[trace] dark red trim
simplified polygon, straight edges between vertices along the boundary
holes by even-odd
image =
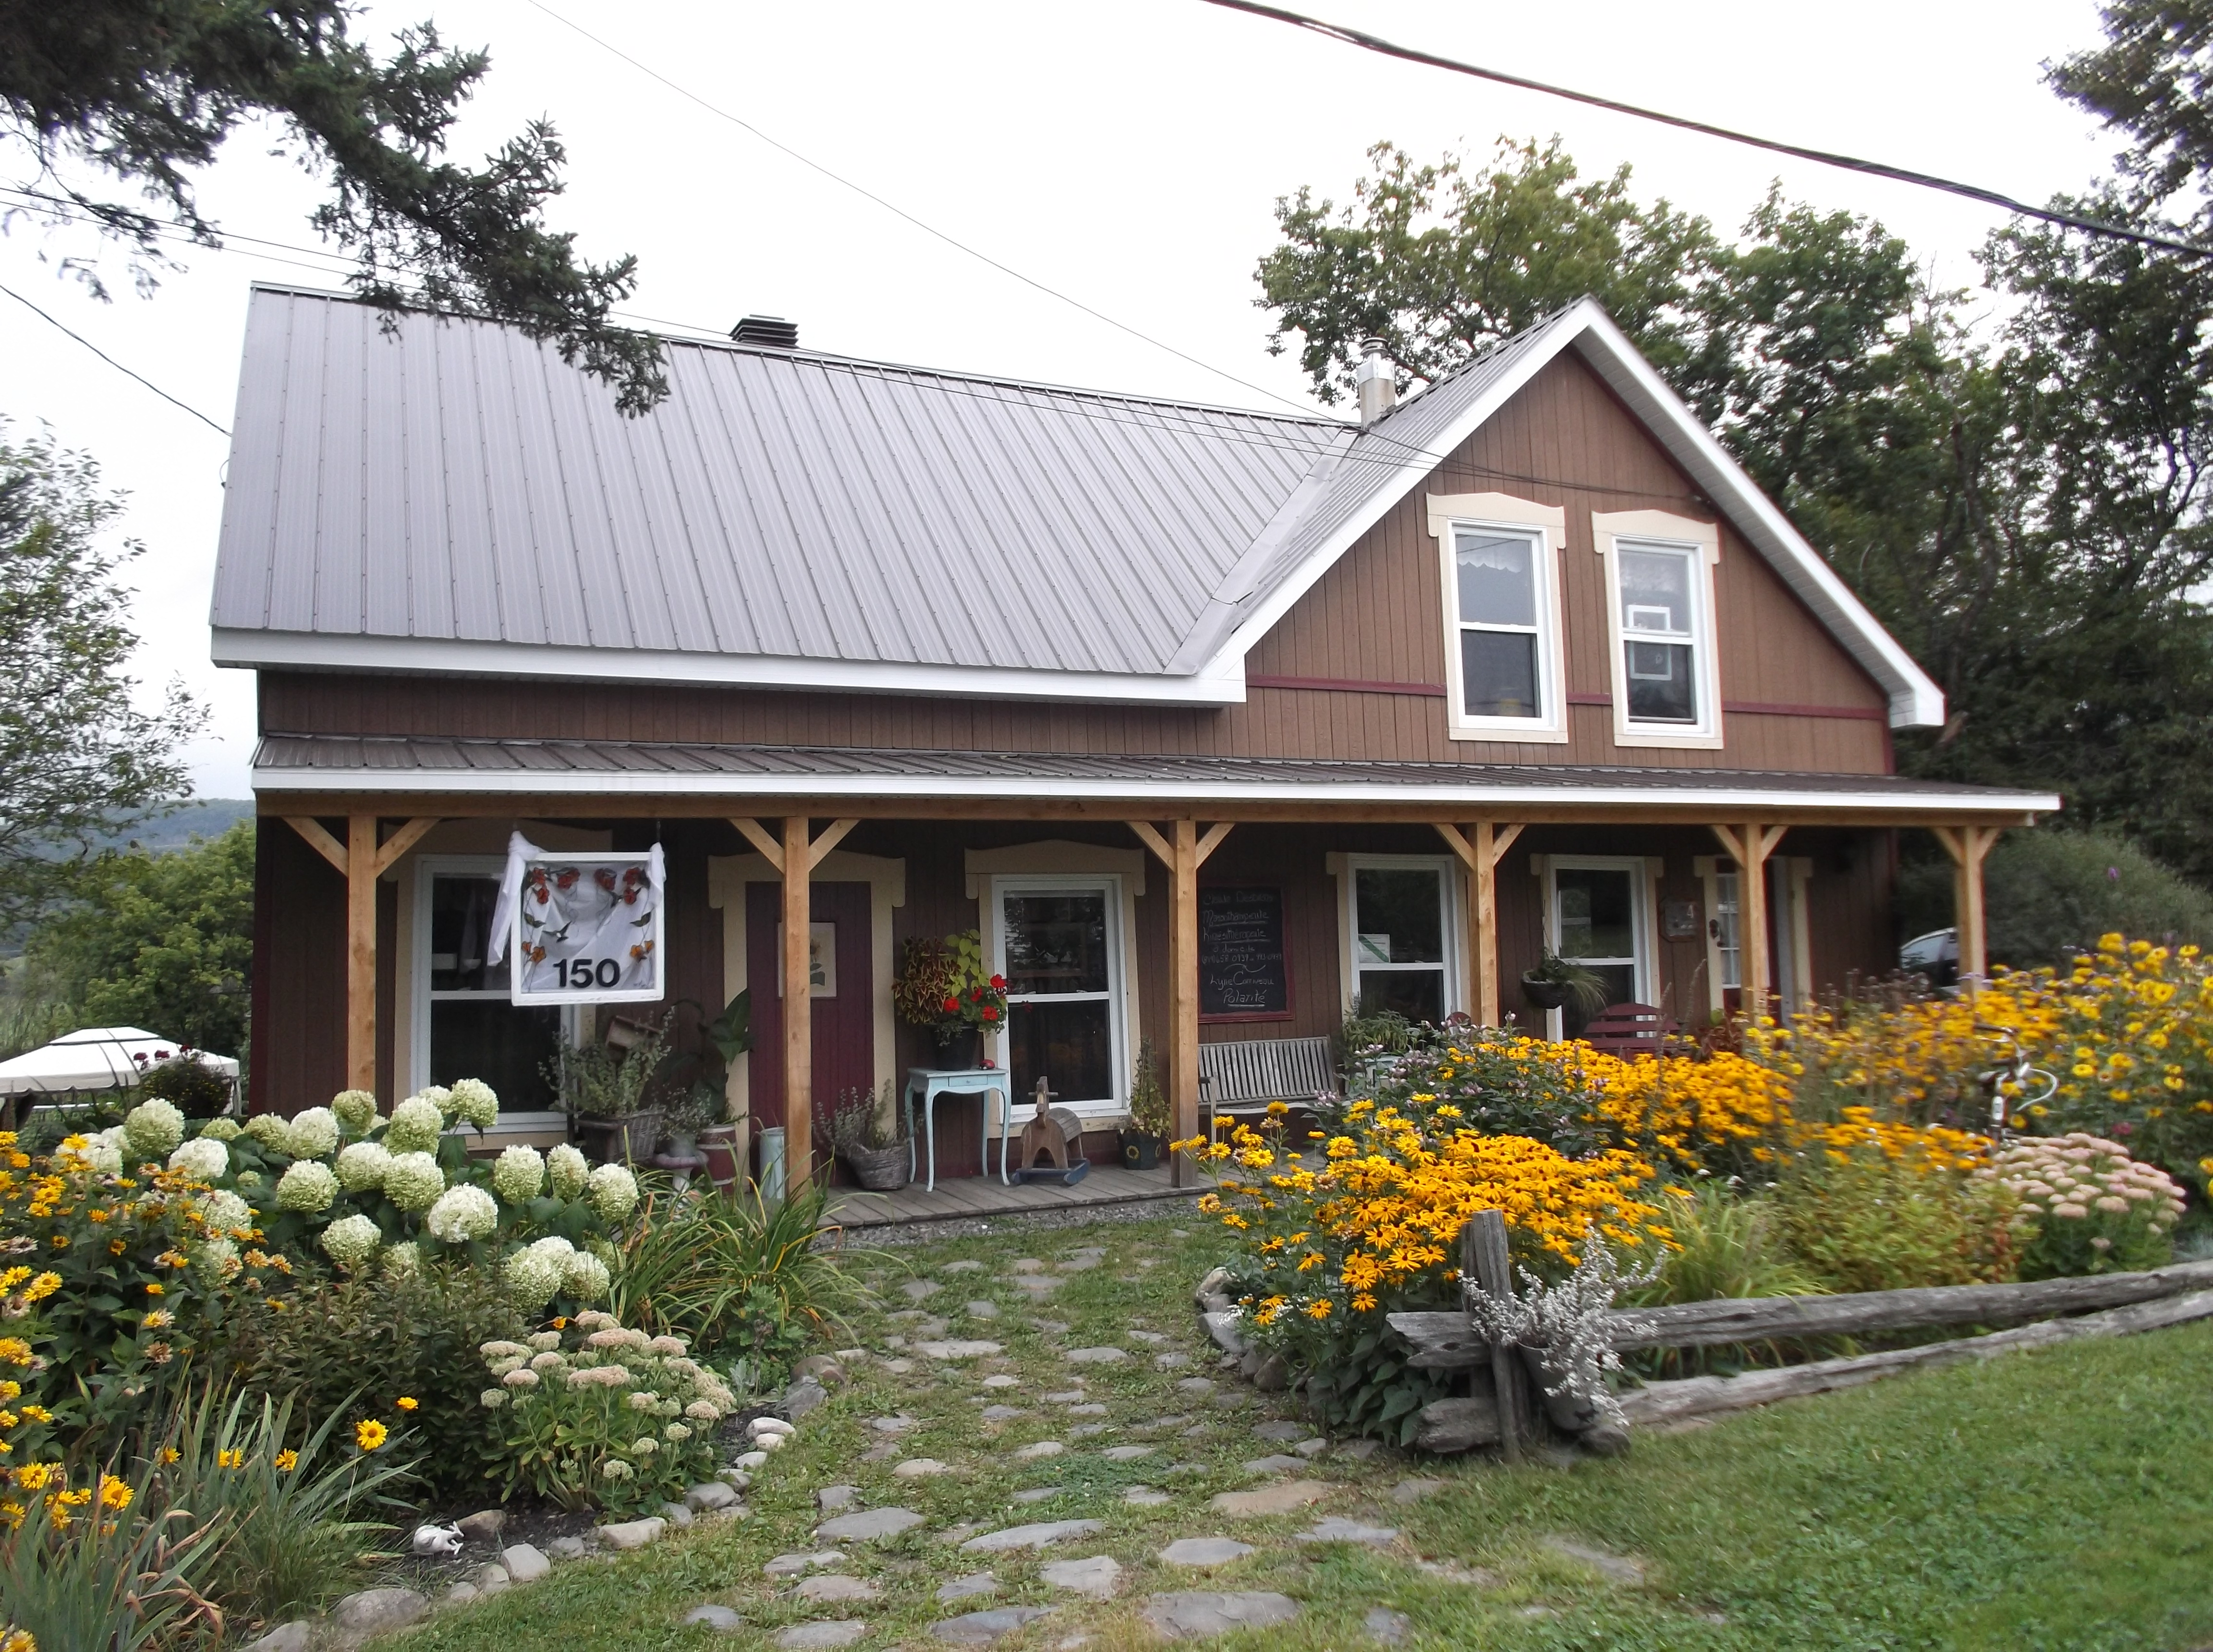
[[[1724,702],[1724,713],[1761,715],[1826,719],[1874,721],[1887,724],[1888,713],[1879,708],[1837,706],[1754,702]]]
[[[1582,705],[1611,707],[1613,703],[1611,694],[1603,692],[1596,693],[1570,691],[1566,696],[1566,703],[1570,705]]]
[[[1448,690],[1442,685],[1395,681],[1266,675],[1249,675],[1247,679],[1247,686],[1265,688],[1397,694],[1445,698]]]

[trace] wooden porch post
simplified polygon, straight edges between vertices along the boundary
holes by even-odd
[[[1172,823],[1172,837],[1165,837],[1149,822],[1131,821],[1130,826],[1170,871],[1172,882],[1170,920],[1172,1009],[1170,1090],[1173,1139],[1186,1140],[1198,1134],[1198,1025],[1199,1004],[1197,879],[1199,869],[1231,829],[1231,822],[1216,822],[1201,838],[1194,819],[1179,818]],[[1171,1168],[1173,1186],[1192,1186],[1197,1172],[1189,1154],[1175,1154]]]
[[[1436,828],[1466,868],[1470,883],[1467,952],[1469,973],[1468,1012],[1479,1027],[1500,1025],[1502,997],[1497,958],[1495,869],[1523,830],[1521,822],[1500,826],[1486,820],[1474,823],[1466,834],[1450,824],[1436,823]]]
[[[1710,827],[1740,869],[1739,914],[1743,1010],[1747,1019],[1756,1021],[1765,1013],[1770,972],[1765,869],[1767,860],[1788,829],[1785,826],[1762,826],[1759,822],[1747,822],[1736,830],[1716,823]]]
[[[1966,825],[1957,827],[1935,826],[1930,829],[1954,863],[1954,908],[1960,977],[1971,993],[1978,990],[1988,970],[1984,904],[1984,862],[2003,828]]]
[[[376,885],[382,875],[439,822],[435,816],[412,819],[381,847],[378,843],[378,817],[369,814],[349,815],[347,841],[342,844],[313,817],[286,817],[289,824],[347,881],[346,1083],[348,1088],[375,1093]]]
[[[787,1191],[814,1173],[812,1134],[811,946],[811,873],[858,823],[857,819],[839,819],[810,840],[808,817],[787,817],[780,841],[756,820],[731,816],[731,822],[783,878],[782,942],[785,1122],[785,1173]]]
[[[796,1189],[813,1175],[811,997],[811,870],[808,818],[790,816],[784,820],[782,845],[783,994],[783,1001],[785,1097],[785,1157],[787,1189]]]

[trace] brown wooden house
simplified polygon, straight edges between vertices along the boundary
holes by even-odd
[[[759,1045],[730,1079],[737,1113],[801,1130],[796,1100],[875,1083],[930,1061],[925,1033],[895,1021],[889,983],[905,939],[976,928],[1015,990],[997,1058],[1103,1128],[1123,1111],[1140,1039],[1161,1050],[1180,1120],[1195,1118],[1199,1044],[1329,1033],[1350,1003],[1570,1031],[1524,1001],[1518,977],[1551,948],[1599,970],[1613,994],[1696,1024],[1765,992],[1786,1005],[1895,960],[1890,892],[1899,828],[1936,830],[1960,868],[1963,968],[1979,967],[1979,865],[1991,839],[2058,799],[1899,778],[1890,732],[1942,722],[1942,696],[1591,302],[1577,304],[1397,405],[1380,357],[1363,369],[1363,419],[1350,424],[1105,394],[819,355],[789,341],[668,344],[670,398],[638,420],[551,351],[490,324],[411,315],[391,326],[346,298],[265,286],[253,293],[212,609],[216,660],[259,674],[259,811],[294,823],[259,836],[253,1104],[293,1111],[353,1083],[390,1100],[430,1082],[480,1073],[527,1112],[541,1062],[576,1017],[513,1007],[479,945],[509,830],[560,850],[666,848],[669,992],[712,1008],[751,983]],[[834,950],[834,983],[792,1016],[778,979],[805,978],[811,936]]]

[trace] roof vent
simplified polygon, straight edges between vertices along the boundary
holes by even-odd
[[[798,346],[797,326],[779,317],[755,314],[744,317],[731,333],[733,340],[740,344],[783,350],[796,350]]]
[[[1361,357],[1354,373],[1360,421],[1363,425],[1375,423],[1396,403],[1395,369],[1387,355],[1387,341],[1372,336],[1361,341]]]

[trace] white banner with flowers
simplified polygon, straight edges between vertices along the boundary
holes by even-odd
[[[647,852],[612,855],[548,854],[516,832],[510,837],[509,857],[495,910],[487,961],[497,964],[511,948],[510,999],[515,1005],[659,1001],[664,995],[662,964],[663,855],[658,844]]]

